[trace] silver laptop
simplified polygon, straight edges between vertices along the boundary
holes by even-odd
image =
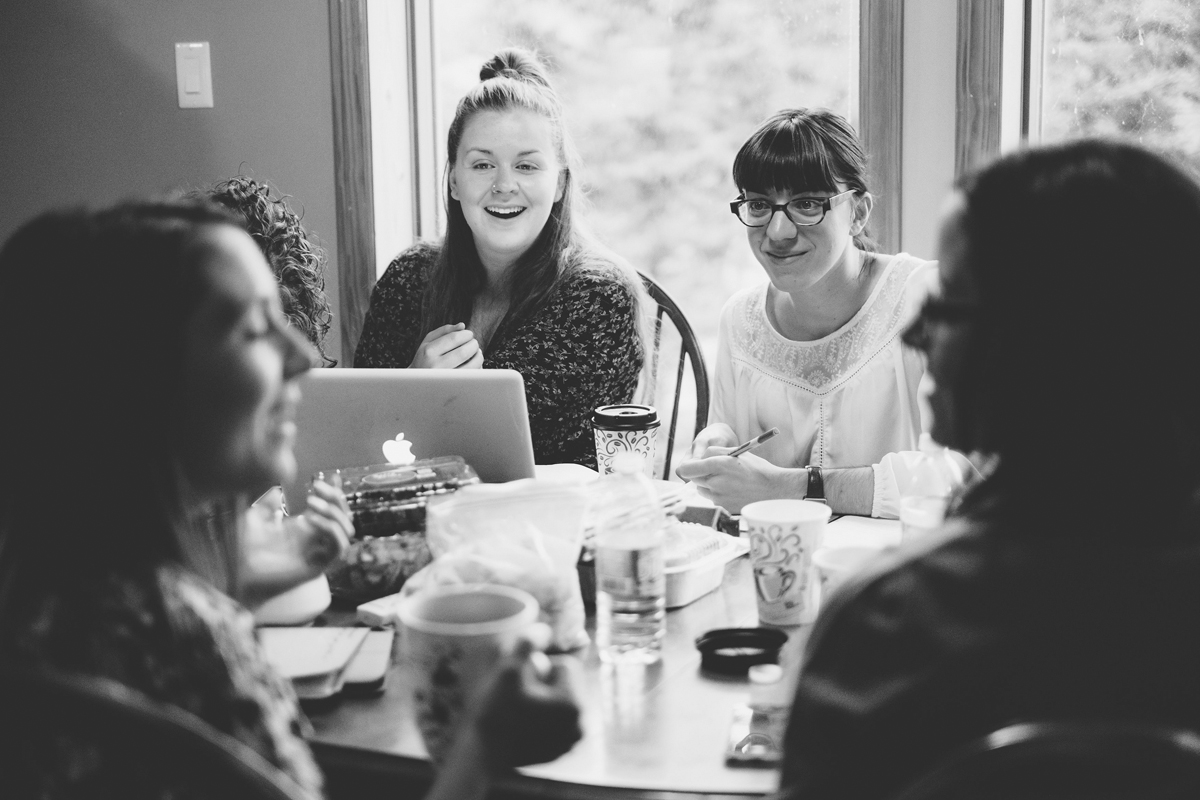
[[[301,381],[302,399],[297,410],[295,454],[298,468],[295,479],[284,486],[288,509],[303,509],[310,479],[316,471],[387,463],[382,444],[402,433],[417,458],[458,455],[474,468],[484,482],[501,482],[534,476],[534,458],[522,375],[514,370],[472,369],[452,370],[331,368],[311,370]]]

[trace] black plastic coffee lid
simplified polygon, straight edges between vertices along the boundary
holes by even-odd
[[[659,422],[657,412],[653,406],[633,404],[605,405],[595,409],[592,416],[592,423],[603,428],[616,430],[633,429],[639,429],[657,426]]]
[[[779,629],[759,627],[755,628],[731,628],[710,630],[696,639],[696,647],[701,651],[701,669],[728,675],[746,675],[751,666],[767,663],[777,663],[780,650],[788,639],[788,635]]]

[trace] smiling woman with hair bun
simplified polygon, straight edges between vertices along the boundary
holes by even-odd
[[[579,202],[576,161],[564,126],[562,108],[538,59],[528,51],[506,48],[482,66],[479,83],[459,101],[448,135],[445,194],[448,231],[440,244],[420,243],[397,256],[375,287],[355,356],[355,367],[440,368],[510,368],[524,376],[536,462],[572,462],[596,466],[589,414],[598,406],[632,401],[643,364],[643,289],[634,270],[584,232],[575,216]]]

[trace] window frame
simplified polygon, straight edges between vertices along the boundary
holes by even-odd
[[[955,174],[956,178],[990,160],[1000,152],[1003,99],[1003,52],[1005,0],[958,0],[956,48],[956,95]]]
[[[330,42],[334,113],[334,160],[339,246],[340,323],[343,343],[342,363],[350,366],[377,273],[375,183],[370,154],[373,140],[387,140],[386,132],[372,130],[371,97],[405,105],[411,154],[411,240],[438,236],[437,182],[441,177],[435,158],[434,94],[436,82],[432,0],[404,0],[404,31],[389,31],[388,40],[405,42],[404,74],[378,75],[404,91],[372,93],[367,25],[372,5],[397,0],[330,0]],[[901,249],[904,193],[905,136],[920,136],[923,132],[904,130],[905,0],[859,0],[859,131],[870,161],[873,180],[878,188],[872,226],[880,249],[895,253]],[[956,166],[990,157],[1000,144],[991,127],[999,125],[999,113],[991,114],[993,83],[999,87],[999,73],[988,37],[1000,36],[994,22],[994,5],[1038,0],[957,0],[960,23],[956,50],[960,67],[967,69],[956,101]],[[978,3],[990,10],[980,16],[969,10]]]
[[[333,114],[333,158],[338,248],[338,281],[339,297],[337,315],[342,345],[340,364],[351,365],[374,283],[375,238],[374,185],[372,174],[370,86],[367,41],[367,0],[329,0],[330,49]]]
[[[871,229],[881,252],[899,252],[901,243],[903,167],[904,37],[904,3],[891,0],[860,0],[859,19],[859,134],[869,161],[872,181],[877,190],[871,217]]]

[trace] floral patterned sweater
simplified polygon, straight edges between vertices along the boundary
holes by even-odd
[[[638,333],[637,300],[618,273],[616,264],[602,269],[580,270],[565,277],[536,312],[500,340],[491,342],[485,353],[484,368],[510,368],[523,374],[536,464],[572,462],[595,468],[596,460],[590,413],[598,406],[632,401],[644,357]],[[374,288],[354,361],[354,367],[408,368],[424,335],[420,328],[423,295],[440,249],[424,242],[406,250],[393,261]]]
[[[252,616],[244,607],[180,566],[162,566],[153,575],[109,574],[77,589],[71,598],[47,597],[27,605],[16,641],[3,643],[13,661],[36,669],[38,665],[114,679],[159,700],[182,708],[246,744],[290,776],[314,799],[322,795],[322,777],[304,738],[310,732],[290,684],[270,667],[257,644]],[[21,796],[52,798],[114,797],[161,800],[197,796],[189,787],[155,787],[137,765],[106,750],[105,743],[61,734],[52,741],[25,741],[5,756],[13,761],[0,767],[9,785],[23,787]]]

